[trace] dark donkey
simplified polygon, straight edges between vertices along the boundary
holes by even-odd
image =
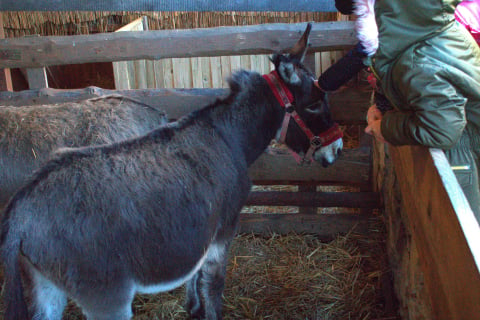
[[[145,134],[163,124],[168,123],[166,114],[155,106],[150,106],[133,99],[118,95],[109,95],[76,102],[69,102],[47,105],[21,106],[0,106],[0,208],[4,206],[13,194],[40,165],[44,163],[56,149],[66,147],[77,147],[110,143]]]
[[[33,285],[34,319],[60,319],[68,296],[79,305],[88,319],[128,319],[132,316],[131,303],[136,293],[153,293],[170,290],[186,283],[187,296],[186,309],[193,319],[221,319],[221,304],[228,248],[236,231],[240,211],[248,196],[251,185],[247,169],[262,153],[281,127],[286,112],[268,84],[284,88],[293,98],[296,111],[302,116],[307,112],[317,115],[317,128],[328,133],[328,144],[322,152],[336,154],[341,134],[334,129],[326,104],[318,99],[324,97],[313,84],[314,78],[302,65],[311,26],[307,26],[305,34],[289,54],[273,56],[276,71],[264,77],[254,72],[241,71],[234,74],[230,80],[231,93],[228,97],[141,137],[107,145],[64,150],[38,170],[29,183],[20,189],[6,207],[3,222],[1,246],[5,269],[6,320],[26,319],[28,314],[21,283],[20,262],[31,273]],[[292,127],[286,138],[287,143],[298,142],[302,147],[296,151],[307,153],[310,145],[302,129]]]

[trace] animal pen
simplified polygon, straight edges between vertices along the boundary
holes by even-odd
[[[224,319],[400,319],[480,319],[480,230],[441,150],[418,147],[394,147],[373,142],[362,135],[371,92],[362,75],[330,97],[333,118],[343,126],[347,136],[355,137],[339,160],[332,167],[324,168],[317,164],[298,166],[290,155],[274,146],[251,167],[249,172],[256,186],[250,195],[247,206],[241,215],[240,234],[232,251],[224,301]],[[0,40],[0,68],[24,68],[28,77],[30,89],[18,92],[7,91],[9,80],[7,69],[0,74],[4,85],[0,94],[0,104],[20,106],[75,101],[113,93],[129,96],[148,104],[154,102],[163,106],[170,119],[175,119],[226,94],[220,79],[206,81],[215,84],[213,88],[199,88],[204,76],[198,81],[191,79],[192,89],[169,88],[162,72],[175,59],[193,58],[200,62],[207,57],[214,57],[208,63],[223,70],[225,76],[248,55],[263,55],[288,48],[304,29],[305,23],[264,23],[247,26],[202,28],[175,30],[150,30],[139,20],[129,27],[141,25],[141,30],[69,36],[18,37]],[[113,62],[117,88],[49,89],[45,67],[90,62]],[[322,61],[328,51],[348,49],[356,43],[352,22],[347,21],[314,22],[310,40],[310,65],[317,75],[332,62]],[[183,319],[180,292],[161,294],[156,298],[139,297],[134,306],[137,319]],[[375,305],[367,311],[365,302],[354,297],[366,298],[366,291]],[[326,291],[327,287],[343,286],[350,290],[348,294],[340,290]],[[137,81],[120,77],[128,73],[124,70],[133,70]],[[361,278],[367,284],[359,287],[349,286]],[[259,274],[251,275],[258,265],[265,269]],[[326,244],[343,243],[339,250]],[[282,243],[294,244],[290,249],[281,247]],[[346,275],[344,282],[334,282],[342,275]],[[68,319],[78,319],[73,310]],[[258,309],[270,305],[265,314]],[[349,261],[345,264],[336,263],[335,259]],[[385,262],[379,269],[372,264]],[[360,265],[360,272],[351,265]],[[333,309],[342,304],[342,311]],[[260,65],[249,65],[252,70]],[[393,301],[393,291],[398,302]]]

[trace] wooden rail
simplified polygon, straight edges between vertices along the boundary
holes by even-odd
[[[52,65],[75,64],[91,62],[106,62],[145,59],[157,60],[164,58],[198,57],[255,54],[268,54],[289,49],[298,39],[301,34],[305,29],[306,23],[295,24],[268,24],[240,27],[225,27],[178,30],[137,31],[68,36],[26,37],[20,38],[0,39],[0,68],[38,68]],[[353,29],[353,22],[346,21],[314,23],[310,37],[311,51],[324,51],[349,48],[355,44],[356,40]]]
[[[5,92],[0,91],[0,102],[4,105],[14,105],[21,106],[33,104],[58,103],[66,101],[70,101],[81,100],[104,95],[117,94],[128,96],[141,101],[147,104],[161,108],[166,111],[170,119],[177,119],[181,116],[205,105],[213,102],[218,98],[224,96],[228,93],[227,89],[153,89],[121,90],[110,90],[91,86],[87,88],[66,90],[47,88],[32,90],[27,90],[20,92]],[[332,117],[341,124],[355,124],[362,125],[366,124],[365,119],[365,113],[368,108],[368,104],[370,93],[366,88],[358,87],[356,88],[347,88],[339,92],[330,94],[329,99],[331,106]]]

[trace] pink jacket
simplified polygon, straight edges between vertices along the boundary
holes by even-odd
[[[480,45],[480,0],[464,0],[457,6],[455,12],[455,16],[456,20],[466,27],[470,32],[473,36],[477,43]]]

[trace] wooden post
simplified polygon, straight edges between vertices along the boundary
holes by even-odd
[[[28,68],[27,71],[27,78],[30,90],[31,89],[35,89],[48,88],[48,82],[46,73],[46,69],[43,67],[41,68]]]
[[[299,213],[302,214],[316,214],[317,212],[317,207],[299,207]],[[299,185],[299,192],[316,192],[316,185]]]
[[[9,68],[4,68],[6,69],[0,69],[0,91],[13,91],[13,87],[10,70]],[[0,11],[0,38],[5,38],[3,23],[3,15]]]

